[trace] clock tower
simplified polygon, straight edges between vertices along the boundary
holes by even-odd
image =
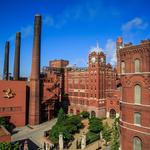
[[[105,94],[105,74],[106,58],[105,54],[103,53],[101,48],[100,48],[98,44],[97,45],[94,49],[93,47],[89,55],[89,65],[88,69],[89,75],[89,96],[92,102],[94,99],[95,102],[92,103],[97,103],[97,108],[100,110],[97,110],[98,114],[98,116],[104,116],[105,114],[105,110],[102,106],[102,110],[100,104],[103,102],[104,102]]]

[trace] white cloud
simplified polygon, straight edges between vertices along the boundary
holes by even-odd
[[[116,54],[116,42],[111,39],[108,39],[105,46],[105,50],[107,57],[107,59],[109,59],[111,64],[114,66],[115,65],[117,61]]]
[[[33,34],[33,26],[31,25],[29,25],[25,27],[22,27],[20,31],[21,31],[22,37],[23,38],[25,38]]]
[[[122,31],[124,32],[128,32],[132,30],[133,29],[146,29],[148,25],[149,24],[140,18],[138,17],[135,18],[129,21],[122,25]]]
[[[45,16],[44,20],[43,21],[44,24],[55,27],[56,28],[60,28],[65,25],[69,22],[72,21],[76,21],[83,20],[85,18],[86,20],[90,20],[96,18],[99,13],[98,13],[100,10],[101,5],[99,4],[102,2],[96,2],[92,3],[87,1],[88,2],[83,2],[82,4],[82,2],[79,4],[74,5],[71,7],[65,7],[67,8],[63,10],[60,14],[55,16],[49,15]]]
[[[43,20],[43,24],[47,25],[48,26],[53,26],[54,24],[54,20],[52,16],[46,15]]]
[[[20,31],[21,33],[21,38],[23,38],[23,39],[33,34],[33,26],[32,25],[28,25],[24,27],[21,27]],[[10,41],[14,41],[16,36],[16,34],[11,35],[8,39]]]
[[[137,17],[136,17],[131,20],[125,23],[121,26],[122,33],[122,37],[128,41],[134,41],[134,39],[138,37],[144,29],[145,30],[148,26],[148,22],[147,22],[141,18]]]

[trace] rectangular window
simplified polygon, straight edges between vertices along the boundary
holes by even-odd
[[[141,125],[141,114],[137,112],[135,113],[134,114],[134,124],[139,125]]]

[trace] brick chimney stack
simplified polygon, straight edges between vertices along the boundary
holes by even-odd
[[[14,66],[14,80],[19,80],[20,76],[20,46],[21,34],[22,33],[18,32],[16,34],[16,43],[15,47],[16,45],[15,49],[15,53]]]
[[[3,78],[4,80],[8,80],[9,72],[9,43],[10,42],[6,41],[5,48],[5,52],[4,65]]]
[[[40,123],[40,58],[41,40],[41,17],[40,15],[36,15],[34,21],[34,41],[33,45],[32,60],[32,65],[30,81],[30,94],[29,111],[29,124],[32,125],[36,125]]]

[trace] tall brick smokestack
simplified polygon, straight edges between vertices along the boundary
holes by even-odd
[[[22,33],[18,32],[16,34],[16,46],[15,44],[16,48],[15,46],[15,51],[14,66],[14,80],[19,80],[20,74],[20,44],[21,34]]]
[[[29,124],[34,125],[39,124],[40,122],[40,58],[41,40],[41,17],[40,15],[36,15],[35,17],[34,24],[34,41],[33,45],[32,60],[32,66],[30,80],[30,93],[29,114]]]
[[[3,78],[4,80],[8,80],[9,72],[9,43],[10,42],[6,41],[5,48],[5,52],[4,65]]]

